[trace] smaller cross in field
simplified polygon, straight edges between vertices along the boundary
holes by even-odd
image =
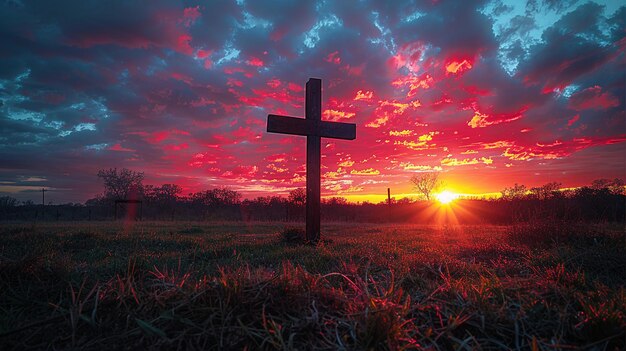
[[[321,148],[321,137],[350,140],[354,140],[356,136],[356,124],[325,121],[321,121],[321,79],[310,78],[306,85],[305,118],[289,117],[269,114],[267,124],[267,132],[302,135],[307,137],[306,160],[306,239],[312,243],[317,243],[320,238],[320,200],[321,194],[320,190]]]

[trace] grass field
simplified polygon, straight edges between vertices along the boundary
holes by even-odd
[[[5,224],[0,228],[0,349],[179,349],[399,349],[484,350],[501,349],[568,350],[578,348],[616,350],[626,348],[626,245],[623,227],[568,225],[553,223],[510,226],[451,226],[323,224],[323,242],[316,247],[290,244],[280,239],[285,224],[249,223],[91,223]]]

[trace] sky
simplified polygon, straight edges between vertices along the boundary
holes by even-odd
[[[357,140],[322,139],[322,196],[344,196],[353,201],[384,198],[388,187],[396,197],[413,192],[409,177],[420,172],[439,171],[449,190],[470,195],[497,192],[516,183],[535,186],[558,181],[565,187],[583,186],[598,178],[626,178],[626,23],[626,5],[619,1],[434,1],[149,1],[41,1],[11,0],[0,2],[0,194],[39,202],[44,187],[48,203],[82,202],[104,191],[96,175],[99,169],[122,168],[145,172],[145,184],[175,183],[182,187],[184,194],[223,186],[241,192],[244,198],[284,194],[305,184],[305,137],[266,133],[268,113],[304,117],[304,85],[311,76],[322,79],[324,120],[357,123]]]

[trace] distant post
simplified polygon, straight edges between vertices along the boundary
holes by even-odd
[[[320,238],[320,227],[321,179],[320,175],[321,163],[321,137],[350,140],[354,140],[356,136],[356,124],[324,121],[321,120],[321,79],[310,78],[306,85],[305,118],[289,117],[270,114],[267,121],[267,132],[307,136],[306,160],[306,239],[312,243],[317,243]]]
[[[391,221],[392,212],[391,209],[391,201],[390,192],[390,188],[387,188],[387,194],[388,196],[387,200],[388,208],[388,220]]]
[[[49,191],[44,188],[41,189],[42,195],[42,220],[45,220],[45,192],[47,191]]]

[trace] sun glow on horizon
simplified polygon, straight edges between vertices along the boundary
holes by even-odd
[[[444,205],[449,204],[460,196],[457,194],[447,190],[445,190],[435,195],[435,197],[437,201]]]

